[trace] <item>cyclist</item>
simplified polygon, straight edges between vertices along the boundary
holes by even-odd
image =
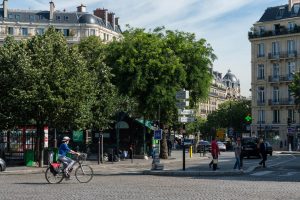
[[[66,176],[69,176],[69,171],[74,164],[76,162],[70,158],[66,157],[66,154],[69,153],[73,154],[80,155],[80,153],[74,151],[69,148],[68,146],[70,139],[68,136],[64,136],[62,142],[64,142],[60,145],[58,155],[59,160],[64,163],[65,168],[64,169],[64,174],[65,172]]]

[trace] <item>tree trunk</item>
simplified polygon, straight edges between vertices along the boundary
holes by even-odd
[[[167,134],[164,130],[163,132],[163,136],[161,141],[160,142],[160,158],[164,159],[168,159],[168,150],[167,141],[167,137],[166,139]]]

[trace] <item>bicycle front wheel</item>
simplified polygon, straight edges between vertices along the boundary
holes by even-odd
[[[62,182],[62,181],[64,177],[64,175],[62,171],[58,172],[60,173],[54,174],[50,171],[50,167],[48,167],[45,173],[45,177],[48,183],[55,184]]]
[[[81,183],[86,183],[92,180],[93,176],[93,169],[88,165],[80,165],[76,168],[75,172],[75,176],[77,180]]]

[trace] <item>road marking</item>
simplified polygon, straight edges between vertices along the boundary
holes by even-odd
[[[262,172],[257,172],[249,175],[256,176],[261,176],[275,172],[273,171],[260,171]]]
[[[289,173],[282,175],[278,175],[282,177],[292,176],[299,173],[300,172],[287,172]]]

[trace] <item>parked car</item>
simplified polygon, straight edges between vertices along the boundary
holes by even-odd
[[[197,153],[203,152],[205,150],[206,152],[210,152],[211,150],[211,146],[210,142],[202,140],[203,141],[200,141],[197,145]]]
[[[226,145],[222,142],[221,141],[217,141],[218,146],[220,151],[224,151],[225,153],[226,149]]]
[[[6,164],[4,160],[0,158],[0,171],[5,171],[6,167]]]
[[[193,145],[194,140],[192,139],[184,139],[184,144],[185,148],[189,148],[192,144]]]
[[[251,156],[260,157],[259,151],[257,147],[258,141],[259,141],[258,138],[254,137],[243,137],[241,140],[242,152],[242,156],[245,157],[250,158]]]
[[[266,142],[266,147],[267,155],[268,153],[271,157],[273,153],[272,145],[268,142],[266,140],[265,144]]]

